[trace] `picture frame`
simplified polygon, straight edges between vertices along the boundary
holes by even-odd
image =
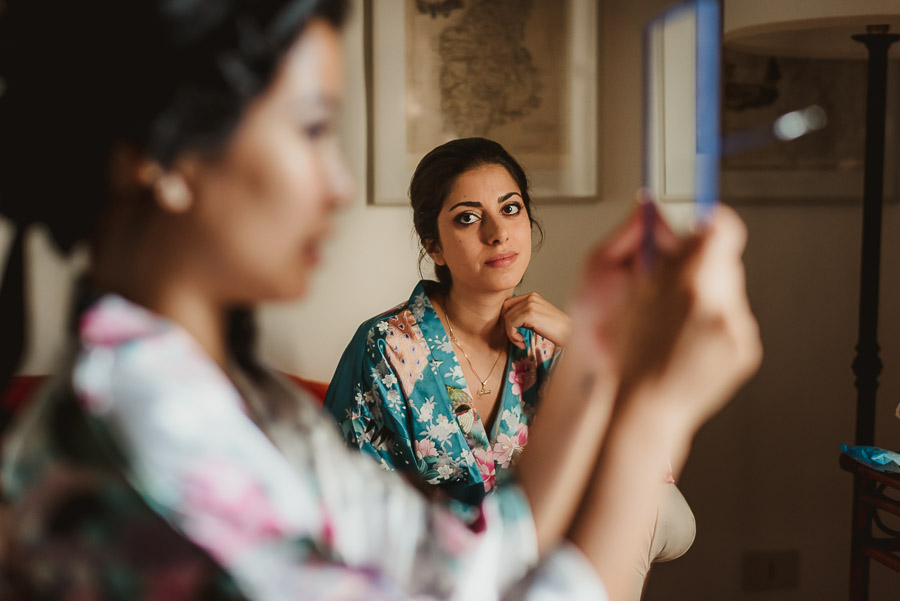
[[[744,151],[722,157],[722,199],[731,204],[838,204],[861,203],[863,195],[867,64],[865,60],[800,58],[751,54],[726,47],[723,57],[723,135],[726,139],[743,131],[758,130],[770,125],[781,115],[815,105],[822,107],[827,120],[826,127],[795,140],[769,142]],[[886,117],[885,142],[885,165],[897,164],[900,121],[896,111],[889,110]],[[892,63],[889,67],[887,107],[896,106],[900,99],[900,66]],[[887,168],[885,172],[884,197],[889,203],[897,200],[897,171]]]
[[[499,141],[523,165],[529,177],[532,198],[552,203],[591,202],[600,198],[600,6],[594,0],[364,0],[364,33],[367,104],[367,202],[373,205],[407,204],[407,189],[416,165],[429,150],[456,137],[481,136]]]

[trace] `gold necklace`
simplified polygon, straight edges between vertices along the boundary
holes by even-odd
[[[478,395],[488,395],[492,393],[492,390],[486,387],[486,383],[491,376],[503,353],[502,350],[499,352],[486,378],[482,379],[480,375],[476,371],[472,363],[466,352],[459,342],[453,330],[449,315],[444,307],[445,318],[446,316],[451,341],[456,345],[463,354],[471,370],[481,384],[481,388],[477,392]]]

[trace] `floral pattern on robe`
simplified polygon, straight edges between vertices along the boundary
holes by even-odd
[[[435,599],[538,599],[605,598],[602,584],[575,547],[563,544],[538,565],[535,531],[526,500],[515,486],[506,487],[477,508],[480,518],[474,528],[358,453],[349,451],[313,402],[277,375],[265,371],[252,378],[236,369],[228,378],[184,329],[117,296],[104,296],[82,317],[76,358],[15,423],[4,444],[2,483],[7,510],[6,555],[0,580],[0,591],[12,598],[93,601],[167,601],[248,599],[252,601]]]
[[[476,409],[453,346],[428,296],[429,281],[417,284],[408,301],[362,324],[346,349],[334,374],[324,405],[338,423],[347,443],[376,458],[384,468],[415,473],[427,483],[440,487],[454,500],[477,505],[496,485],[503,482],[525,445],[537,406],[539,391],[549,372],[557,347],[529,329],[519,328],[525,339],[526,350],[510,344],[497,415],[490,434]]]

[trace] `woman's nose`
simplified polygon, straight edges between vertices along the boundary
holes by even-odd
[[[484,226],[483,230],[486,243],[492,245],[506,243],[508,236],[508,231],[506,225],[500,217],[496,216],[490,216],[482,219],[484,219]]]
[[[328,180],[330,197],[334,206],[339,209],[345,207],[353,196],[355,187],[355,181],[348,164],[346,158],[340,148],[336,148],[332,156],[329,161],[328,170]]]

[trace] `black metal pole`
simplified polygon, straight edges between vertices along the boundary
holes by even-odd
[[[874,425],[875,403],[878,380],[882,367],[877,336],[883,192],[887,65],[887,54],[891,44],[900,39],[900,34],[870,33],[852,36],[854,40],[864,43],[869,51],[868,70],[864,175],[863,220],[858,340],[856,357],[853,364],[858,394],[855,444],[870,445],[874,443]]]
[[[874,438],[876,393],[882,366],[877,338],[882,218],[887,74],[887,57],[890,46],[900,39],[900,35],[888,33],[888,26],[870,26],[867,34],[855,35],[853,39],[866,45],[869,55],[868,64],[864,172],[863,219],[857,354],[852,366],[856,378],[855,385],[858,390],[855,441],[856,445],[873,445]],[[850,601],[865,601],[868,597],[869,561],[860,548],[871,536],[871,516],[859,501],[860,497],[871,485],[864,484],[860,476],[854,476],[853,520],[850,585]]]

